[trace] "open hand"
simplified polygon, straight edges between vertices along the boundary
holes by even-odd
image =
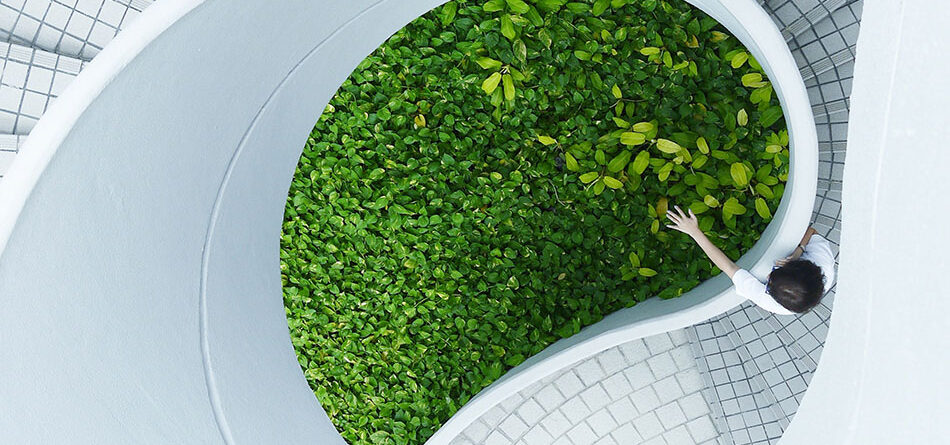
[[[674,206],[676,213],[672,210],[667,210],[667,217],[675,224],[667,225],[666,227],[680,231],[695,238],[696,234],[701,234],[698,224],[698,220],[690,208],[688,216],[678,206]]]

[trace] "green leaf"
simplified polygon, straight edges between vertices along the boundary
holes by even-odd
[[[614,84],[611,90],[613,97],[617,99],[621,99],[623,97],[620,89],[617,84]]]
[[[772,87],[771,85],[766,85],[752,91],[750,95],[750,101],[754,104],[764,103],[768,103],[771,99]]]
[[[580,175],[579,179],[584,183],[590,183],[597,179],[600,175],[598,172],[590,172]]]
[[[717,199],[711,195],[705,195],[703,202],[709,207],[710,207],[714,208],[719,206],[720,204],[718,200],[719,199]]]
[[[772,216],[771,212],[766,202],[763,198],[756,198],[755,203],[755,209],[759,216],[766,220],[770,220]]]
[[[748,123],[748,115],[745,109],[743,108],[738,111],[737,116],[737,122],[740,126],[745,127]]]
[[[652,277],[657,275],[656,271],[650,268],[647,268],[643,267],[638,269],[638,272],[640,276],[647,277]]]
[[[619,172],[624,169],[629,162],[632,155],[631,151],[623,150],[609,162],[607,168],[609,172],[614,173]]]
[[[594,193],[594,194],[599,196],[604,190],[606,186],[606,184],[604,178],[601,178],[601,179],[594,183],[593,189]]]
[[[746,213],[746,208],[739,203],[735,197],[730,197],[723,205],[723,212],[732,215],[742,215]]]
[[[665,153],[672,154],[678,153],[683,147],[673,141],[661,138],[657,140],[657,148],[661,151]]]
[[[557,141],[553,138],[549,136],[542,135],[538,135],[537,140],[546,146],[557,144]]]
[[[645,134],[634,132],[625,132],[620,135],[620,142],[625,145],[632,146],[643,144],[646,140]]]
[[[730,170],[730,173],[734,183],[737,187],[741,188],[745,187],[748,183],[748,179],[745,168],[742,163],[732,163]]]
[[[592,10],[592,14],[595,16],[600,16],[607,9],[610,4],[610,0],[595,0]]]
[[[487,12],[493,12],[500,11],[504,9],[506,4],[505,0],[488,0],[483,6],[483,10]]]
[[[500,20],[501,22],[500,30],[503,35],[510,40],[514,40],[516,38],[516,34],[512,20],[509,15],[502,15]]]
[[[528,4],[521,0],[506,0],[507,4],[511,10],[519,14],[524,14],[528,12],[529,8]]]
[[[615,189],[619,189],[623,187],[623,186],[622,182],[614,178],[609,176],[605,176],[603,179],[605,185],[610,188]]]
[[[590,60],[592,56],[590,52],[585,51],[581,50],[576,50],[575,49],[574,54],[579,60],[586,61]]]
[[[771,106],[761,113],[759,120],[763,127],[770,127],[774,124],[783,116],[783,112],[781,106]]]
[[[488,94],[492,94],[495,90],[501,80],[502,76],[500,72],[494,72],[482,82],[481,88]]]
[[[613,117],[612,119],[615,124],[620,128],[624,129],[629,127],[631,125],[627,121],[618,117]]]
[[[567,0],[538,0],[537,4],[538,8],[544,11],[549,12],[555,12],[559,10],[563,5],[567,3]]]
[[[441,22],[443,26],[450,25],[448,24],[452,23],[456,15],[457,9],[457,4],[453,1],[446,3],[442,10],[442,15]]]
[[[640,50],[640,54],[648,56],[658,54],[660,53],[660,49],[656,47],[645,47]]]

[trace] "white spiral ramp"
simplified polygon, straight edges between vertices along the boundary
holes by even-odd
[[[333,93],[359,62],[399,28],[442,2],[438,0],[392,0],[347,2],[183,0],[159,0],[103,50],[39,121],[0,185],[0,386],[2,443],[343,443],[302,376],[290,340],[280,291],[279,236],[287,190],[306,137]],[[761,242],[739,262],[762,276],[773,260],[794,245],[808,222],[815,193],[817,148],[814,124],[802,81],[781,35],[753,0],[692,0],[740,38],[763,65],[781,97],[792,136],[793,169],[783,202]],[[623,342],[703,321],[742,302],[723,277],[714,278],[680,299],[653,300],[615,314],[519,366],[460,411],[451,423],[461,427],[501,397],[573,362]],[[451,438],[450,431],[432,438],[434,444]]]

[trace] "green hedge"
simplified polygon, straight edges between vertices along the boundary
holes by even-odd
[[[421,444],[468,399],[508,370],[560,338],[570,336],[612,312],[652,296],[675,297],[718,272],[687,237],[665,229],[664,209],[674,203],[693,208],[712,237],[733,259],[753,245],[779,203],[787,173],[788,140],[778,102],[755,60],[712,19],[682,1],[622,0],[566,3],[560,0],[451,1],[407,25],[361,63],[331,101],[311,134],[290,190],[283,229],[281,257],[285,302],[294,345],[308,381],[343,436],[352,444]]]

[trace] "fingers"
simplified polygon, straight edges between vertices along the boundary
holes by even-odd
[[[668,210],[666,216],[677,225],[681,223],[682,221],[680,218],[675,215],[672,211]]]
[[[692,219],[696,219],[696,217],[691,208],[689,210],[689,214]]]
[[[674,208],[675,208],[677,212],[679,217],[683,220],[687,219],[687,217],[686,215],[678,205],[675,205]]]

